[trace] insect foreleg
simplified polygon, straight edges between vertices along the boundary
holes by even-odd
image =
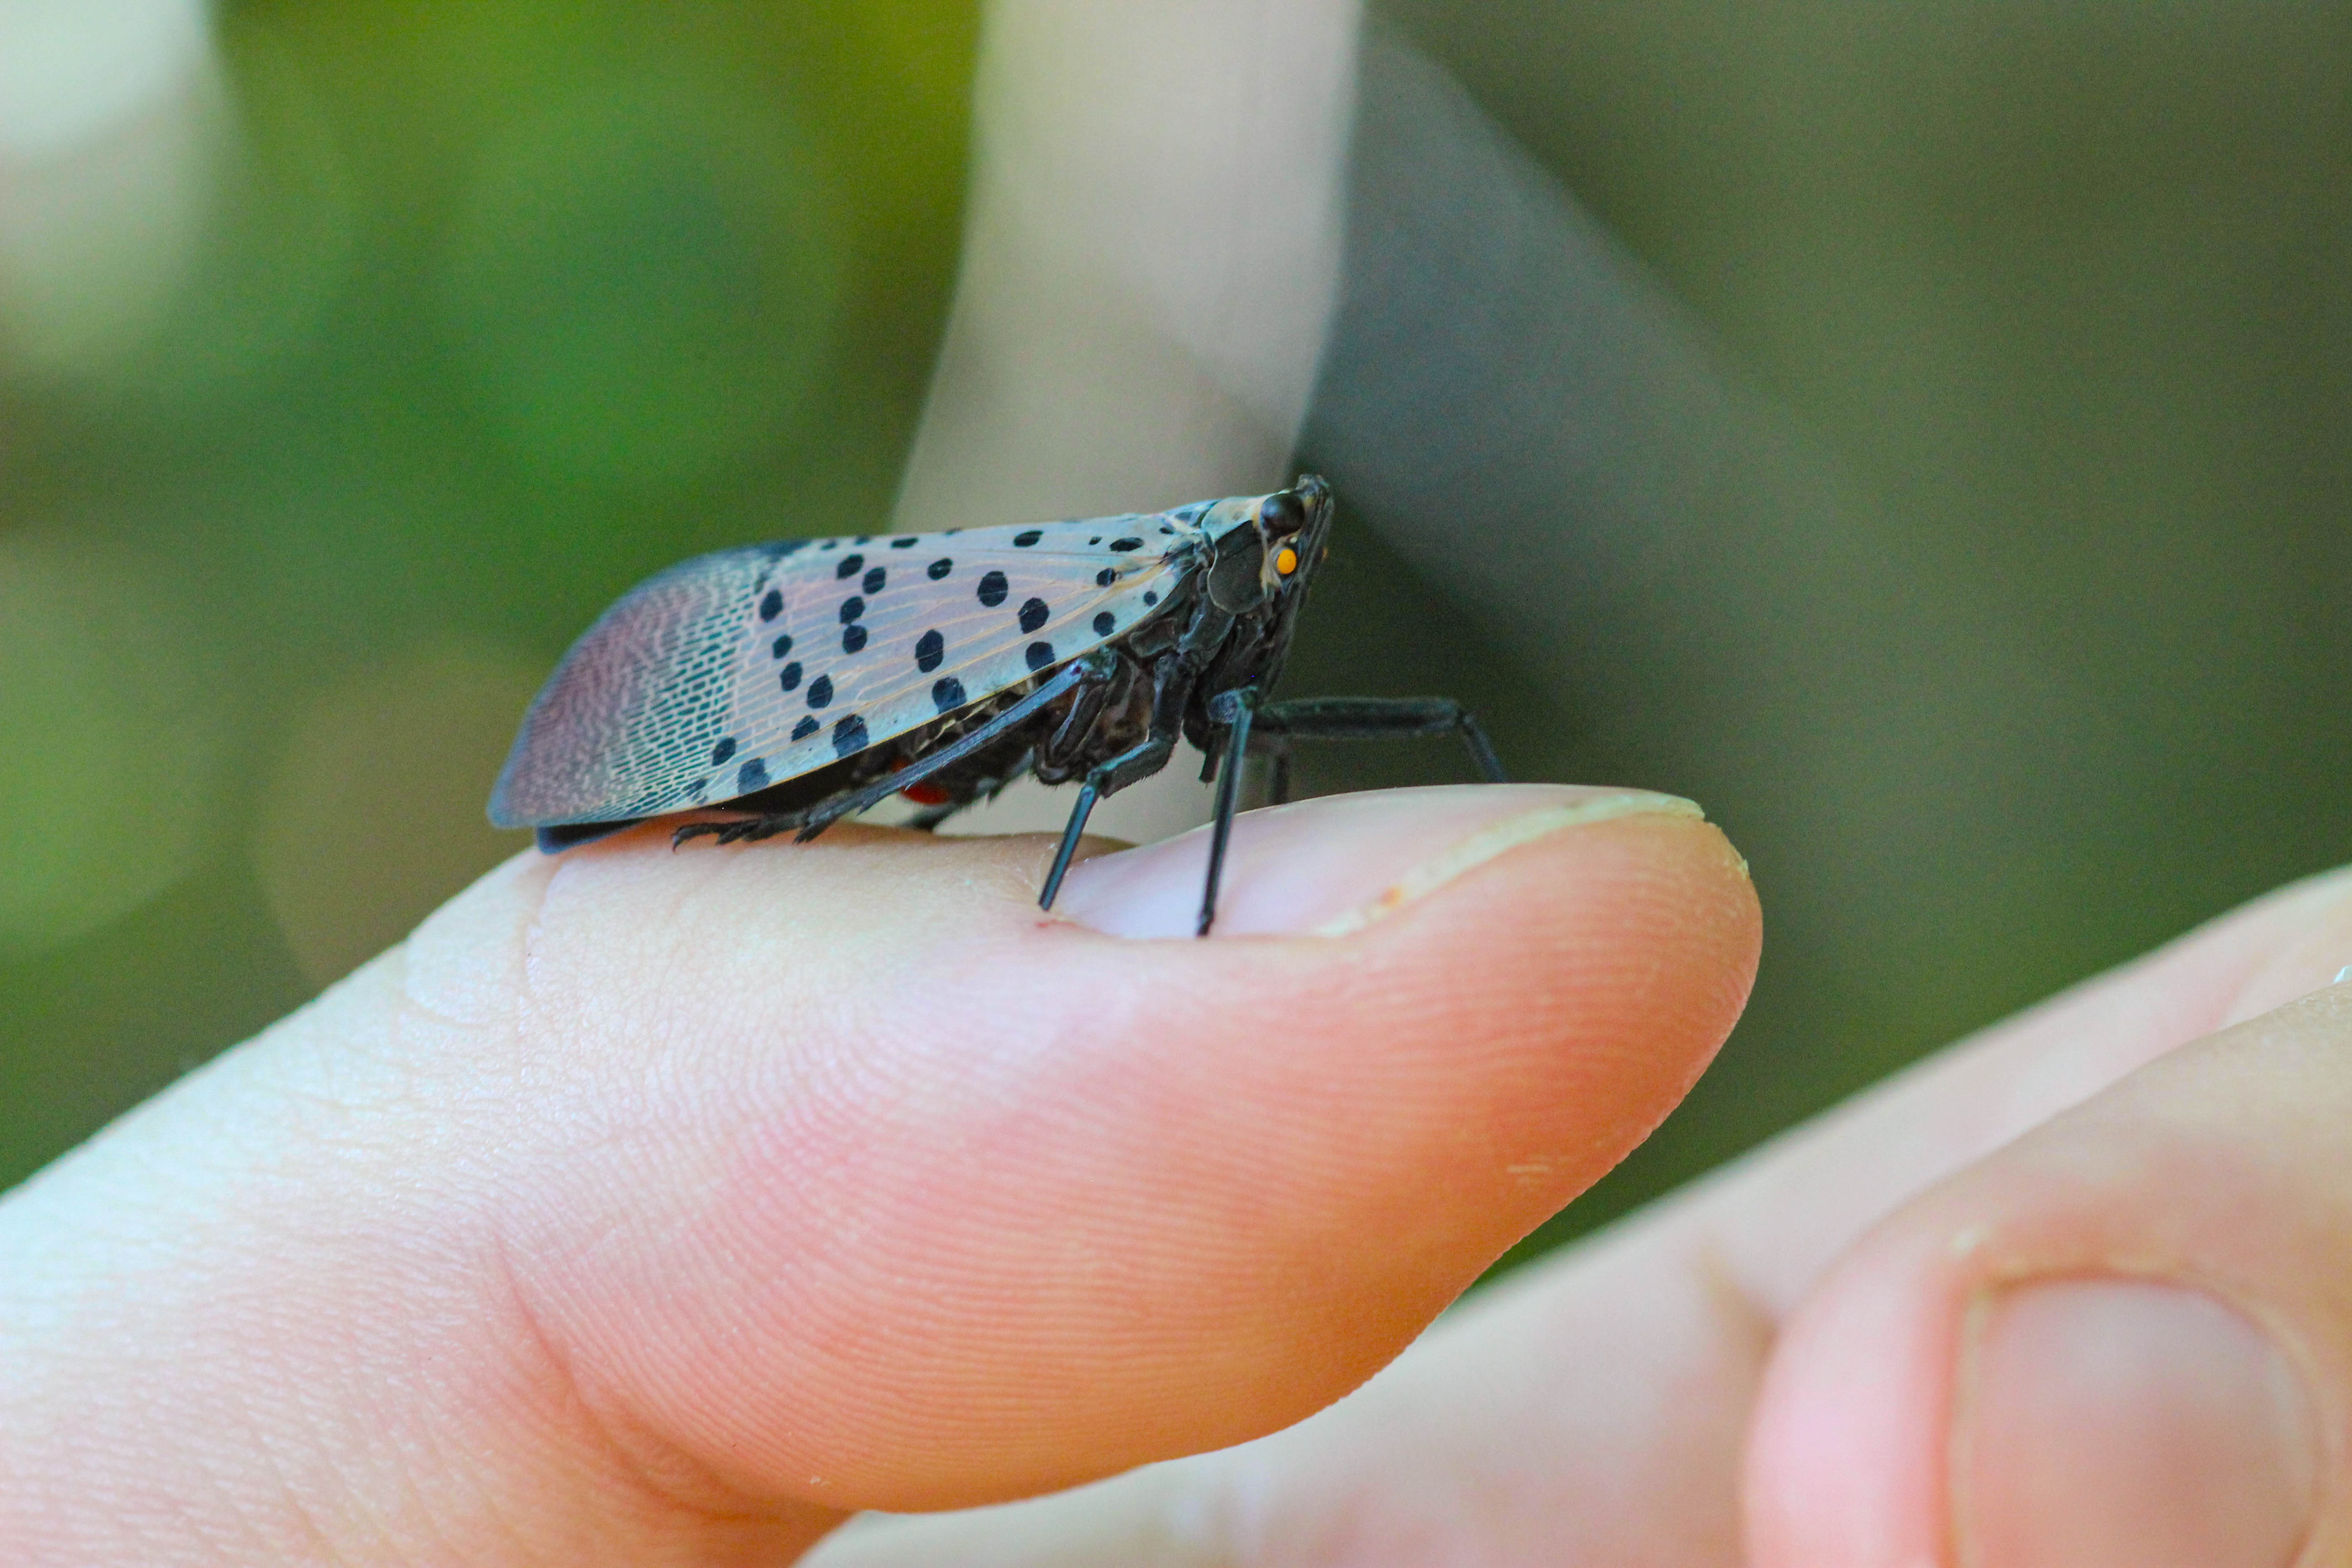
[[[1181,731],[1182,718],[1195,673],[1181,656],[1181,647],[1158,657],[1150,666],[1154,685],[1150,729],[1143,740],[1088,769],[1040,897],[1040,908],[1051,910],[1092,809],[1100,798],[1163,769]]]
[[[1203,597],[1175,646],[1175,654],[1195,671],[1204,668],[1220,650],[1232,631],[1235,618],[1232,614],[1221,609]]]
[[[1114,725],[1129,705],[1137,669],[1131,659],[1107,647],[1088,656],[1104,672],[1102,679],[1089,680],[1079,688],[1062,722],[1036,752],[1034,763],[1038,779],[1051,785],[1087,773],[1090,758],[1100,753],[1108,743],[1101,733],[1106,725]]]
[[[1381,739],[1459,734],[1481,776],[1488,782],[1507,782],[1507,775],[1490,741],[1474,716],[1457,700],[1443,698],[1308,698],[1271,704],[1259,710],[1250,740],[1251,752],[1275,758],[1277,800],[1287,796],[1288,754],[1297,741]]]
[[[1243,769],[1240,763],[1246,754],[1253,718],[1260,699],[1255,689],[1246,687],[1218,695],[1210,705],[1211,718],[1223,721],[1228,726],[1227,743],[1223,750],[1230,761],[1218,784],[1208,865],[1195,936],[1206,936],[1213,926],[1223,867],[1238,804]]]
[[[1040,908],[1051,910],[1094,805],[1103,797],[1162,770],[1182,731],[1184,712],[1195,681],[1230,633],[1234,617],[1203,598],[1172,647],[1150,658],[1153,690],[1149,729],[1143,740],[1088,768],[1040,895]],[[1084,693],[1045,752],[1057,759],[1081,749],[1104,705],[1123,695],[1111,691],[1108,679],[1101,691]]]

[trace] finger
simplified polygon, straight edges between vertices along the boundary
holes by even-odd
[[[1297,1427],[1239,1449],[1153,1468],[1066,1496],[961,1517],[862,1521],[817,1554],[827,1568],[954,1561],[964,1568],[1056,1568],[1063,1564],[1269,1564],[1315,1559],[1343,1542],[1404,1561],[1641,1561],[1732,1564],[1744,1562],[1738,1476],[1756,1394],[1780,1327],[1839,1254],[1901,1203],[2183,1043],[2327,981],[2352,953],[2352,879],[2338,874],[2286,889],[1941,1054],[1639,1217],[1472,1299],[1356,1395]]]
[[[2336,986],[2170,1055],[1905,1208],[1844,1260],[1790,1325],[1768,1378],[1750,1456],[1755,1562],[1822,1566],[1956,1560],[1990,1568],[2191,1564],[2231,1568],[2342,1560],[2352,1551],[2352,1504],[2343,1457],[2352,1449],[2352,991]]]
[[[1010,1496],[1256,1435],[1336,1398],[1396,1352],[1502,1248],[1606,1168],[1666,1111],[1728,1030],[1753,970],[1757,911],[1738,858],[1686,805],[1660,797],[1524,786],[1406,792],[1254,815],[1238,834],[1226,940],[1132,940],[1035,910],[1047,839],[961,842],[858,830],[814,844],[676,852],[648,831],[499,872],[423,928],[402,954],[174,1091],[0,1208],[1,1279],[110,1302],[106,1332],[30,1384],[55,1404],[106,1366],[110,1346],[163,1344],[144,1394],[53,1428],[20,1489],[70,1514],[68,1489],[145,1452],[127,1489],[160,1520],[182,1493],[152,1434],[225,1403],[299,1427],[260,1444],[308,1519],[442,1530],[451,1490],[503,1522],[521,1496],[565,1498],[564,1521],[626,1511],[632,1529],[818,1531],[843,1509],[934,1507]],[[1101,925],[1140,922],[1200,878],[1198,843],[1097,858],[1072,876],[1073,908]],[[457,1471],[398,1489],[415,1518],[384,1500],[420,1451]],[[203,1175],[160,1192],[149,1173],[183,1163]],[[142,1294],[125,1274],[159,1270],[171,1288]],[[1320,847],[1327,826],[1353,847],[1337,862]],[[607,1518],[596,1551],[629,1537]]]
[[[1746,1160],[1706,1194],[1704,1223],[1743,1295],[1776,1320],[1792,1309],[1834,1258],[1876,1220],[1911,1196],[2183,1045],[2326,984],[2352,952],[2352,876],[2336,873],[2305,880],[2254,901],[2145,956],[2062,994],[1892,1079]]]
[[[989,5],[973,99],[973,167],[956,295],[895,513],[904,531],[1125,510],[1139,497],[1255,493],[1281,479],[1302,423],[1339,288],[1342,186],[1360,0],[1298,0],[1276,7],[1219,0],[1167,9],[1057,0],[995,0]],[[1182,104],[1181,113],[1137,112],[1138,104]]]

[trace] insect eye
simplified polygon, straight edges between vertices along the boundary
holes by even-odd
[[[1260,521],[1269,534],[1279,537],[1296,533],[1306,524],[1305,509],[1295,492],[1285,490],[1270,496],[1260,505]]]
[[[1274,563],[1276,574],[1286,578],[1295,572],[1298,563],[1298,558],[1295,550],[1286,544],[1276,555]]]

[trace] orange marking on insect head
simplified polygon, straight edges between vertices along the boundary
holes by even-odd
[[[1278,574],[1287,576],[1296,570],[1297,563],[1297,555],[1292,548],[1286,546],[1277,554],[1274,563]]]

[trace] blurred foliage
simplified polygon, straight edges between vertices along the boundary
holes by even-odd
[[[1345,535],[1293,661],[1291,690],[1457,691],[1487,715],[1523,774],[1651,784],[1698,797],[1752,858],[1769,915],[1765,973],[1748,1020],[1685,1112],[1537,1246],[1597,1222],[1952,1037],[2287,878],[2342,860],[2352,834],[2347,499],[2352,492],[2351,15],[2343,5],[2075,6],[2013,0],[1878,7],[1838,0],[1401,0],[1390,9],[1658,271],[1862,500],[1774,556],[1758,601],[1798,605],[1773,682],[1710,665],[1693,640],[1632,689],[1536,689],[1364,530]],[[570,637],[632,580],[693,552],[749,539],[861,528],[886,513],[937,341],[954,262],[975,12],[969,5],[831,0],[785,8],[278,0],[223,15],[218,92],[194,110],[229,125],[184,245],[162,202],[89,266],[51,269],[52,324],[0,353],[0,1182],[26,1173],[174,1074],[291,1007],[504,852],[478,816],[514,708]],[[1457,765],[1442,748],[1349,756],[1350,783],[1422,781]],[[1729,691],[1741,721],[1685,734]],[[118,321],[86,306],[100,284],[133,304]]]
[[[218,58],[60,178],[204,211],[186,234],[0,183],[0,216],[52,214],[48,237],[84,247],[42,271],[38,233],[15,229],[15,314],[0,332],[0,1185],[22,1175],[195,1062],[299,1004],[522,841],[484,825],[481,804],[521,707],[556,652],[622,588],[685,554],[748,539],[858,528],[887,511],[942,325],[959,230],[976,9],[958,0],[824,0],[783,8],[513,2],[472,6],[275,1],[230,6],[216,16]]]
[[[1768,915],[1764,966],[1751,1007],[1717,1066],[1657,1137],[1529,1247],[1586,1229],[1933,1048],[2284,881],[2341,863],[2352,849],[2352,8],[2339,3],[2083,6],[2024,0],[1873,6],[1833,1],[1394,0],[1388,8],[1685,300],[1838,486],[1836,506],[1779,520],[1780,540],[1726,540],[1682,569],[1762,626],[1716,635],[1683,622],[1706,596],[1654,587],[1652,669],[1551,694],[1556,728],[1508,736],[1506,754],[1528,770],[1675,788],[1703,802],[1750,858]]]

